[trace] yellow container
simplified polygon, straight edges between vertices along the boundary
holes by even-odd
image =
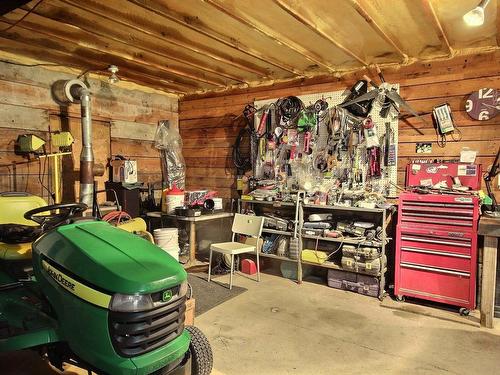
[[[309,249],[304,249],[301,254],[301,257],[302,261],[305,261],[313,263],[321,264],[325,262],[328,258],[328,254],[327,252]]]

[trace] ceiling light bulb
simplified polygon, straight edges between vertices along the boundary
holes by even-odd
[[[119,82],[120,79],[119,78],[116,74],[113,73],[109,76],[108,80],[109,82],[114,84],[115,83]]]
[[[481,26],[484,22],[484,12],[483,8],[478,6],[464,15],[463,19],[467,25],[472,26]]]
[[[111,83],[116,83],[120,80],[118,76],[116,74],[119,70],[119,68],[115,65],[110,65],[107,70],[112,74],[108,77],[108,81]]]
[[[478,5],[478,6],[467,13],[463,16],[463,19],[467,25],[472,26],[479,26],[483,25],[484,21],[484,10],[487,5],[488,5],[489,1],[490,0],[482,0]]]

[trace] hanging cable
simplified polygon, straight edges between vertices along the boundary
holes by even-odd
[[[300,113],[304,108],[304,104],[298,97],[294,96],[287,96],[289,97],[280,98],[276,103],[278,117],[279,119],[278,124],[287,128],[291,128],[296,127],[296,121],[299,117]]]

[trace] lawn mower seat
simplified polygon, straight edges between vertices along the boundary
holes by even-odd
[[[46,206],[48,204],[40,197],[22,192],[2,192],[0,195],[0,260],[25,260],[31,258],[31,243],[39,234],[38,224],[24,218],[24,213],[35,208]]]

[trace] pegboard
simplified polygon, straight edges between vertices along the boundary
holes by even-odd
[[[387,118],[382,118],[379,114],[381,107],[381,102],[375,98],[370,115],[376,126],[376,132],[379,139],[385,135],[386,129],[386,123],[390,123],[390,127],[392,131],[393,138],[393,142],[396,146],[396,165],[392,166],[387,166],[383,172],[381,177],[377,179],[372,179],[372,184],[380,184],[384,186],[389,193],[390,197],[397,197],[397,189],[395,186],[397,183],[397,155],[398,133],[398,116],[392,108]],[[330,109],[342,103],[349,93],[349,90],[340,90],[338,91],[327,92],[298,96],[306,106],[313,105],[316,101],[321,99],[326,101]],[[268,104],[276,102],[279,98],[264,100],[254,102],[254,106],[258,109]],[[325,134],[319,134],[319,142],[326,143],[327,135],[327,131],[325,128]],[[255,116],[256,126],[260,121],[260,116]],[[396,88],[399,94],[399,84],[393,84],[392,87]]]

